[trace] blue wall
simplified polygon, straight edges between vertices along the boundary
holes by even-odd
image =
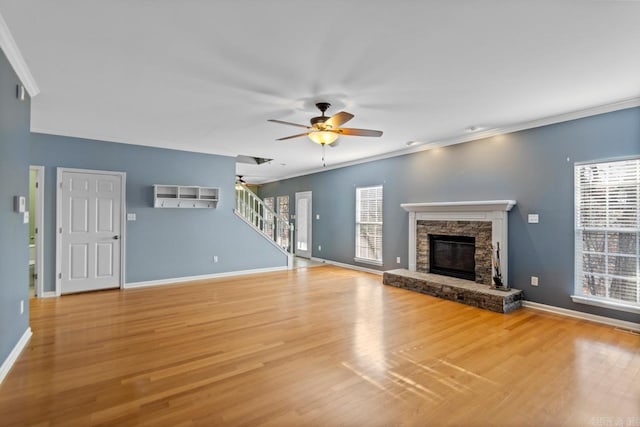
[[[127,172],[126,196],[127,212],[137,214],[137,221],[126,223],[126,283],[263,268],[286,266],[286,256],[254,231],[233,213],[235,201],[235,158],[203,154],[42,134],[31,134],[30,164],[45,166],[45,291],[55,290],[55,231],[56,167],[63,167]],[[195,185],[220,187],[221,193],[217,209],[153,209],[153,184]],[[214,254],[220,256],[217,265],[212,262]]]
[[[633,108],[476,141],[342,168],[267,184],[259,187],[260,198],[288,194],[293,202],[295,191],[313,191],[313,256],[354,265],[355,227],[355,186],[384,184],[383,270],[407,267],[408,245],[408,213],[399,207],[401,203],[470,200],[515,199],[518,205],[509,213],[509,282],[511,286],[525,290],[526,300],[640,323],[640,316],[632,314],[573,303],[569,297],[573,293],[574,247],[574,210],[573,171],[575,162],[640,155],[640,108]],[[540,224],[527,224],[528,213],[539,213]],[[530,287],[531,275],[539,276],[539,287]],[[292,201],[291,212],[296,209]],[[399,255],[401,264],[395,263]],[[314,218],[320,213],[320,221]],[[347,137],[343,144],[350,143]]]
[[[29,134],[30,100],[21,101],[16,98],[16,87],[20,82],[6,58],[3,52],[0,56],[0,363],[1,365],[29,326],[28,287],[28,224],[23,224],[23,215],[13,212],[13,196],[18,195],[28,197],[29,151]],[[24,301],[24,313],[20,315],[20,300]]]

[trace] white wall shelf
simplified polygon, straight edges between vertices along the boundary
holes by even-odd
[[[188,186],[172,185],[154,185],[154,208],[216,208],[219,200],[219,188],[211,187]]]

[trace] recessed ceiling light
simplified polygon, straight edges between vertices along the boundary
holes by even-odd
[[[465,130],[468,132],[473,132],[480,131],[485,129],[484,127],[476,126],[470,126]]]
[[[413,140],[415,141],[410,141],[406,142],[406,145],[409,146],[414,146],[419,145],[424,143],[420,141],[417,141]]]

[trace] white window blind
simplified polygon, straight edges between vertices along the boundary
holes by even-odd
[[[627,160],[575,165],[575,260],[576,264],[575,293],[579,296],[624,306],[640,307],[640,159]]]
[[[378,264],[382,264],[382,239],[383,217],[383,186],[374,186],[372,187],[356,188],[356,252],[355,256],[357,260],[369,261]]]

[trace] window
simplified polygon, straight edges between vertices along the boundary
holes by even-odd
[[[265,226],[265,230],[268,236],[272,239],[274,239],[274,219],[273,215],[270,211],[266,211],[265,220],[266,224]],[[274,208],[274,197],[265,197],[263,201],[266,207],[270,208],[273,212]]]
[[[382,265],[382,238],[383,216],[383,186],[374,186],[372,187],[364,187],[356,189],[356,240],[355,244],[356,248],[355,260],[357,261],[373,263],[378,265]]]
[[[289,248],[289,229],[283,226],[282,221],[277,221],[277,242],[281,247],[285,248]],[[278,196],[277,199],[278,214],[286,219],[288,224],[289,218],[289,196]]]
[[[640,313],[640,159],[617,161],[575,165],[575,258],[576,268],[574,301],[610,307]]]

